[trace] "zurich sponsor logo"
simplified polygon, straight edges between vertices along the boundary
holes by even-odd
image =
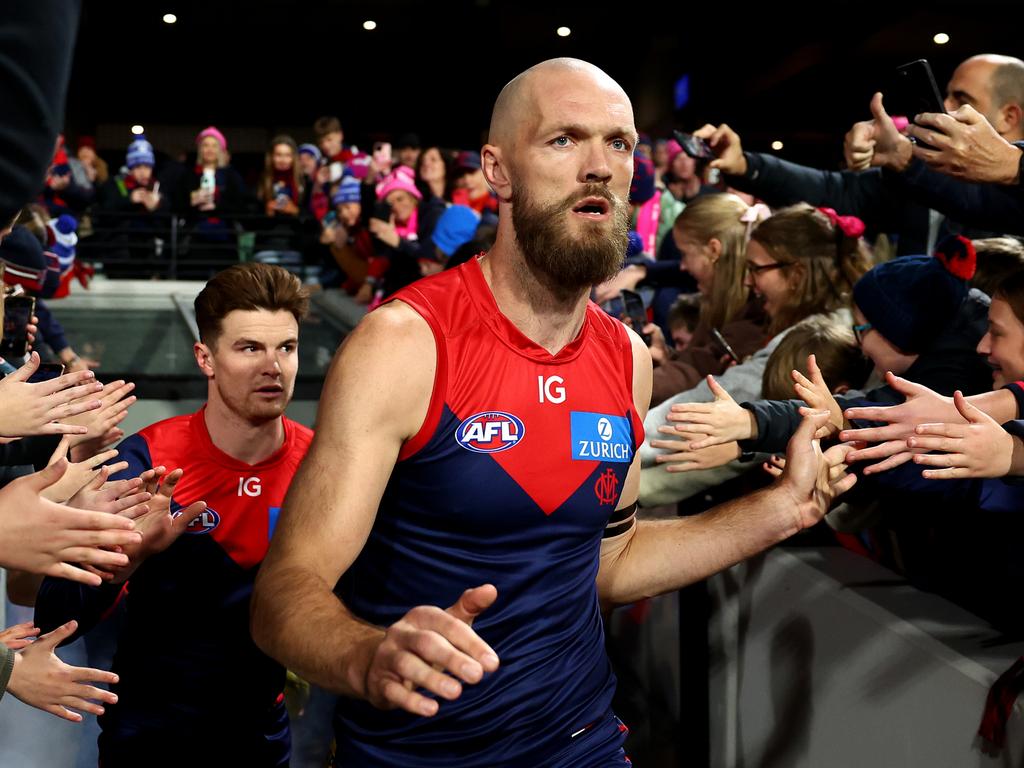
[[[208,533],[218,526],[221,520],[220,515],[213,509],[207,506],[207,509],[203,512],[190,523],[184,532],[190,534],[199,535]]]
[[[627,418],[604,414],[572,411],[571,418],[572,459],[578,460],[603,461],[617,463],[630,463],[633,458],[630,424]]]
[[[455,431],[455,441],[465,449],[479,453],[494,453],[506,450],[515,446],[523,439],[525,428],[522,420],[512,414],[496,411],[488,411],[475,414],[464,420]]]

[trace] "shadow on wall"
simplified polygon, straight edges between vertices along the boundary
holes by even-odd
[[[812,698],[812,666],[814,650],[814,639],[810,622],[806,617],[799,616],[790,619],[779,627],[772,640],[770,673],[772,702],[775,724],[772,734],[765,745],[761,760],[756,763],[760,768],[784,768],[798,763],[807,750],[813,709]]]

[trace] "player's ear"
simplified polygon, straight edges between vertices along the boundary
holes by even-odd
[[[506,202],[511,199],[511,184],[507,167],[499,147],[488,144],[481,149],[482,171],[487,182],[499,199]]]
[[[195,342],[193,349],[196,360],[198,366],[205,376],[210,377],[214,376],[214,366],[212,353],[209,347],[203,342]]]

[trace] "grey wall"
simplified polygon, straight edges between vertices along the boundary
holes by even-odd
[[[1006,644],[979,620],[936,596],[914,590],[889,571],[843,549],[776,549],[710,580],[715,612],[711,629],[713,668],[711,674],[712,765],[716,768],[961,768],[1024,765],[1024,732],[1019,701],[1010,720],[1007,751],[998,759],[981,754],[975,741],[989,685],[1024,651],[1024,643]]]

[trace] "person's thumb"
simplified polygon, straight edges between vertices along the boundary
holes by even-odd
[[[954,394],[954,403],[958,411],[965,420],[973,424],[981,423],[985,420],[982,412],[966,400],[961,391],[957,390]]]
[[[62,642],[74,634],[78,626],[77,620],[72,620],[38,638],[33,645],[40,645],[52,651]]]
[[[710,373],[707,377],[707,383],[716,400],[727,400],[732,401],[732,398],[728,391],[723,388]]]
[[[207,504],[203,501],[196,501],[188,507],[181,510],[179,514],[173,519],[172,526],[176,535],[181,535],[195,519],[202,515],[207,509]]]
[[[456,603],[447,609],[448,613],[469,625],[473,623],[474,619],[493,604],[497,598],[497,589],[492,585],[486,584],[474,588],[468,589],[462,594]]]
[[[67,458],[62,456],[42,470],[29,475],[25,479],[25,484],[37,494],[59,481],[63,476],[69,465]]]
[[[8,378],[17,381],[27,381],[36,371],[40,364],[40,358],[38,353],[34,351],[30,354],[28,361],[14,372],[10,374]]]
[[[870,109],[873,116],[879,122],[884,125],[891,122],[891,119],[884,107],[882,92],[876,92],[873,96],[870,105]]]
[[[805,409],[800,410],[804,415],[798,428],[791,439],[791,442],[797,443],[808,442],[814,438],[819,428],[825,426],[830,416],[829,411]]]
[[[810,380],[816,384],[826,385],[825,384],[822,373],[816,361],[816,357],[813,353],[808,355],[808,372]]]
[[[68,435],[64,435],[58,443],[48,461],[48,465],[51,465],[63,458],[65,458],[70,448],[70,438]]]

